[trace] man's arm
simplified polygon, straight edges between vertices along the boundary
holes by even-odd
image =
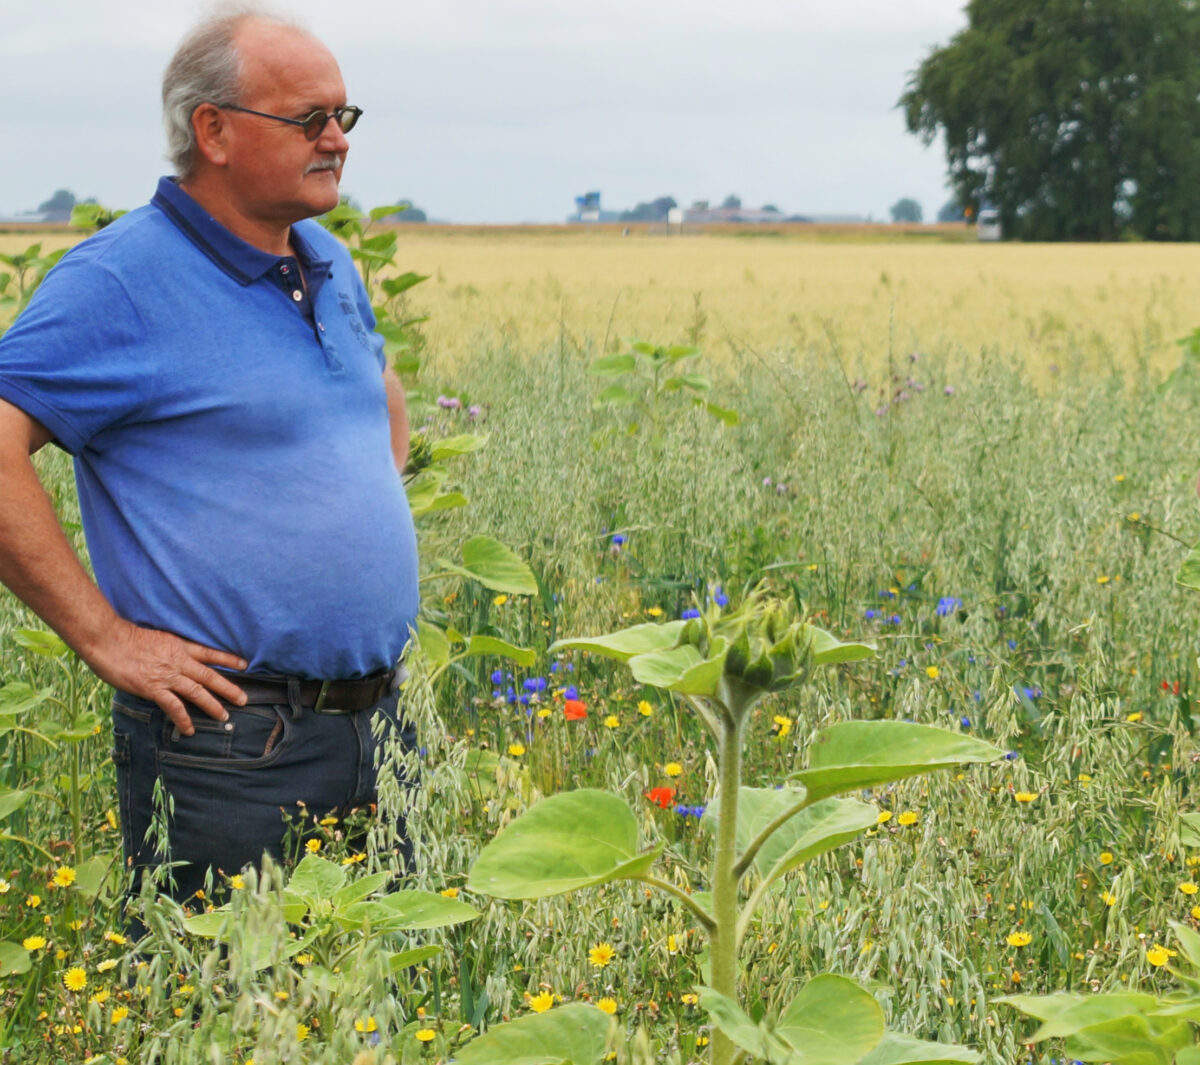
[[[187,641],[169,633],[141,628],[121,619],[88,576],[66,538],[29,457],[52,438],[50,433],[35,419],[0,398],[0,580],[73,648],[99,677],[115,687],[156,702],[185,735],[195,731],[181,699],[185,699],[220,721],[228,717],[216,696],[238,705],[245,703],[245,693],[207,664],[242,670],[248,664],[237,656]]]
[[[392,452],[397,470],[402,474],[406,465],[409,448],[409,429],[404,388],[397,374],[389,367],[384,370],[384,381],[389,415]]]

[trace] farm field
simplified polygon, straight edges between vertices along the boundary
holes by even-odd
[[[367,847],[314,811],[286,871],[221,880],[206,901],[233,911],[188,925],[173,905],[147,896],[148,945],[125,941],[108,693],[9,596],[0,594],[0,1040],[15,1062],[467,1062],[474,1031],[587,1003],[615,1016],[614,1061],[708,1062],[716,1032],[696,996],[711,959],[691,898],[709,878],[721,755],[688,698],[635,678],[621,663],[553,642],[701,614],[731,617],[758,584],[840,640],[870,642],[872,657],[813,670],[749,711],[742,748],[744,784],[768,790],[809,764],[820,731],[849,720],[925,723],[994,746],[996,757],[855,791],[872,822],[762,892],[762,909],[747,926],[736,978],[743,1009],[768,1020],[818,972],[853,978],[881,1008],[889,1030],[975,1049],[981,1062],[1049,1064],[1076,1053],[1059,1039],[1025,1046],[1038,1025],[998,999],[1013,994],[1140,992],[1162,996],[1180,987],[1188,950],[1171,923],[1200,930],[1200,853],[1180,818],[1196,807],[1199,596],[1173,579],[1199,532],[1200,374],[1176,341],[1200,325],[1200,249],[1189,246],[1060,246],[824,242],[742,237],[415,235],[403,229],[395,264],[431,277],[393,302],[393,315],[428,314],[410,384],[414,426],[428,442],[484,434],[481,449],[439,456],[419,484],[468,502],[420,514],[425,634],[406,693],[419,736],[411,788],[380,796],[383,810],[405,810],[417,869],[402,871],[387,820],[375,821]],[[490,839],[545,797],[598,788],[627,802],[641,850],[664,844],[655,872],[675,893],[620,880],[555,897],[512,901],[486,895],[469,870]],[[386,871],[426,893],[428,924],[334,919],[334,891]],[[443,566],[477,533],[508,544],[535,576],[527,595],[498,589]],[[679,366],[710,384],[657,389],[643,358],[588,371],[604,354],[631,354],[625,338],[698,346]],[[70,534],[82,545],[68,462],[50,449],[37,460]],[[285,923],[278,886],[286,878],[311,901]],[[491,637],[490,654],[464,656],[453,635]],[[637,404],[597,404],[615,383]],[[1169,1034],[1181,1046],[1196,1039],[1188,1018]],[[450,902],[479,911],[450,921]]]

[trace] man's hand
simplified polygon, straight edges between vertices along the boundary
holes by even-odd
[[[97,675],[116,688],[155,702],[184,735],[192,735],[195,730],[184,704],[184,699],[218,721],[226,721],[229,715],[218,699],[240,706],[245,704],[246,696],[230,679],[210,668],[210,664],[234,670],[246,670],[247,662],[235,655],[198,644],[163,631],[141,628],[122,620],[114,626],[101,646],[90,648],[82,656]]]

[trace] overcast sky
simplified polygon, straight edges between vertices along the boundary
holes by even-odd
[[[363,108],[341,187],[367,207],[407,197],[434,217],[457,221],[559,221],[572,211],[575,195],[599,188],[604,208],[617,209],[668,194],[683,204],[737,194],[748,207],[772,202],[790,213],[851,213],[886,218],[888,207],[903,195],[917,198],[929,219],[947,198],[944,153],[907,134],[896,104],[910,73],[926,54],[965,25],[964,0],[747,0],[719,4],[709,0],[451,0],[396,3],[383,0],[291,0],[287,7],[330,45],[342,66],[350,101]],[[177,42],[205,5],[191,0],[0,0],[1,141],[7,164],[0,172],[0,214],[32,209],[60,186],[115,207],[136,207],[152,194],[157,175],[167,172],[159,114],[159,77]]]

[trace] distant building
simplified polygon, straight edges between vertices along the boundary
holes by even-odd
[[[619,212],[606,211],[601,208],[601,191],[590,191],[582,195],[575,197],[576,212],[567,218],[567,223],[590,223],[613,222],[619,221]]]
[[[34,212],[24,212],[19,214],[7,215],[0,214],[0,225],[7,224],[22,224],[41,223],[53,220],[46,213]]]
[[[779,209],[769,205],[761,208],[756,208],[741,206],[730,206],[710,207],[708,201],[698,201],[683,211],[683,221],[687,224],[739,223],[744,224],[780,223],[786,221],[803,221],[804,219],[785,216]]]

